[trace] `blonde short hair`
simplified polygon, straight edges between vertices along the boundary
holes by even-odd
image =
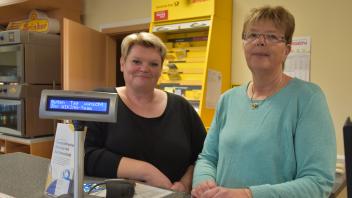
[[[252,9],[250,13],[245,20],[243,27],[242,34],[243,37],[249,27],[250,26],[257,22],[261,21],[265,21],[267,20],[273,22],[276,28],[280,29],[280,30],[284,31],[284,34],[285,40],[287,44],[291,44],[292,42],[292,37],[294,32],[295,26],[295,21],[294,17],[289,11],[284,8],[280,6],[273,7],[269,6],[262,6],[264,7],[256,8]]]
[[[159,51],[162,62],[164,61],[167,51],[167,49],[165,45],[160,38],[151,33],[145,32],[140,32],[138,33],[134,33],[127,36],[123,39],[121,46],[121,58],[126,59],[129,54],[132,47],[132,46],[137,45],[144,46],[144,47],[157,49]]]

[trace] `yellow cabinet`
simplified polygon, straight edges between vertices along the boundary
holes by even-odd
[[[152,32],[161,38],[169,49],[163,67],[163,72],[158,84],[160,88],[183,96],[191,102],[200,115],[205,126],[209,127],[214,114],[215,106],[220,96],[220,94],[230,88],[231,64],[231,41],[232,19],[232,0],[182,0],[178,1],[166,0],[152,0],[152,21],[150,27],[150,32]]]

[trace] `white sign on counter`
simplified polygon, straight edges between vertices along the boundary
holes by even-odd
[[[74,132],[73,125],[69,124],[58,123],[56,132],[55,139],[52,156],[48,173],[48,176],[45,190],[45,194],[56,197],[65,194],[69,193],[73,186],[74,156]]]

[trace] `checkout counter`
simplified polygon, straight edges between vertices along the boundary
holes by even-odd
[[[18,152],[19,153],[12,153],[0,155],[0,192],[17,198],[41,198],[47,197],[44,193],[45,188],[45,184],[50,161],[49,159],[40,157]],[[346,179],[345,174],[337,174],[335,184],[330,198],[335,198],[346,185]],[[176,192],[172,194],[167,196],[167,198],[185,198],[190,196],[183,193]]]
[[[49,159],[31,155],[29,154],[17,152],[18,153],[12,153],[0,155],[0,196],[2,198],[1,193],[12,196],[18,198],[42,198],[49,197],[44,194],[45,189],[45,185],[50,161]],[[165,197],[170,198],[186,198],[191,196],[180,192],[175,192]],[[93,178],[84,178],[90,181]]]

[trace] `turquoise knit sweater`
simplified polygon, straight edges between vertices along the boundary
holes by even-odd
[[[232,188],[238,188],[249,187],[254,198],[279,197],[288,198],[295,197],[303,198],[312,197],[321,198],[328,197],[334,182],[336,155],[336,144],[334,128],[324,94],[317,85],[294,78],[282,89],[274,95],[262,101],[255,101],[260,104],[255,110],[250,107],[251,102],[246,93],[247,85],[243,85],[228,91],[222,96],[217,107],[216,115],[206,138],[203,149],[196,164],[193,181],[193,187],[205,180],[213,180],[220,186]]]

